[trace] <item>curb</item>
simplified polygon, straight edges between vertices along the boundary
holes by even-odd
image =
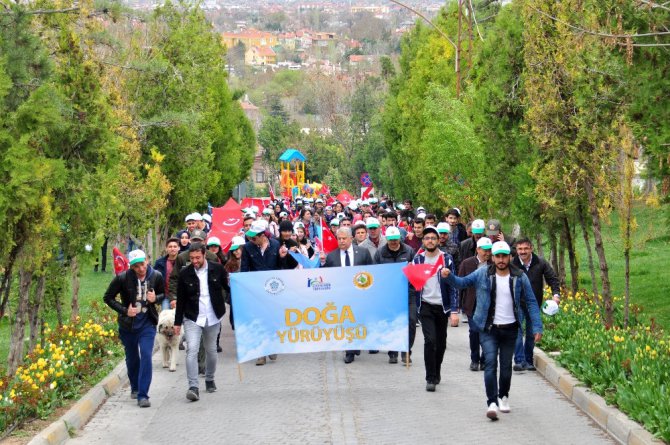
[[[84,426],[106,400],[111,395],[115,392],[128,381],[126,365],[124,359],[101,381],[92,388],[80,399],[60,418],[52,423],[33,438],[27,445],[60,445],[70,439],[72,431],[77,430]]]
[[[568,399],[590,417],[605,431],[617,441],[624,445],[662,445],[666,443],[656,438],[642,426],[614,407],[608,405],[603,398],[584,386],[584,384],[571,375],[569,371],[559,365],[542,350],[535,348],[534,352],[536,369]]]

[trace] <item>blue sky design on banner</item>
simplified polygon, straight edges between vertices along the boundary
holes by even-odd
[[[235,333],[239,363],[274,353],[297,353],[353,349],[408,350],[408,282],[401,270],[404,264],[389,264],[385,265],[240,273],[231,275],[232,296],[235,313]],[[279,281],[284,284],[279,293],[273,284]]]

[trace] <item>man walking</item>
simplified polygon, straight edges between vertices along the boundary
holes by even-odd
[[[538,306],[527,276],[519,269],[510,265],[510,247],[505,241],[498,241],[491,247],[494,265],[486,268],[482,267],[464,277],[458,277],[447,271],[447,282],[459,289],[476,286],[476,306],[470,324],[479,334],[485,360],[485,373],[484,377],[487,399],[487,417],[492,420],[498,420],[498,409],[505,413],[510,412],[509,397],[512,373],[512,359],[519,325],[521,300],[526,303],[532,324],[535,342],[540,342],[542,335],[542,323]],[[500,363],[500,379],[497,378],[498,362]]]
[[[471,322],[476,304],[476,292],[473,286],[460,291],[461,293],[461,307],[468,319],[470,352],[471,359],[470,370],[473,371],[484,370],[484,357],[481,351],[479,332],[478,333]],[[481,237],[477,243],[477,254],[473,257],[468,258],[462,262],[457,273],[461,277],[466,276],[481,267],[487,267],[491,264],[491,251],[492,243],[490,239],[486,237]]]
[[[145,253],[141,250],[133,250],[128,255],[130,269],[114,277],[104,295],[104,302],[118,313],[119,337],[124,347],[126,364],[131,390],[131,398],[137,399],[138,406],[145,408],[151,406],[148,394],[152,378],[152,355],[158,317],[157,307],[164,298],[164,282],[162,274],[154,270],[147,263]],[[117,296],[121,296],[121,302],[117,301]]]
[[[226,311],[224,290],[229,291],[228,278],[227,273],[222,265],[216,262],[207,261],[205,255],[206,250],[203,243],[193,243],[189,249],[190,264],[179,273],[177,288],[177,299],[175,319],[175,335],[180,335],[182,324],[184,328],[184,334],[187,345],[186,366],[188,383],[189,387],[186,396],[188,400],[199,401],[198,366],[198,350],[202,337],[205,351],[205,385],[207,393],[212,393],[217,390],[214,379],[216,369],[217,353],[216,341],[222,319]]]
[[[442,261],[442,266],[437,265],[437,270],[427,281],[421,291],[416,291],[416,302],[418,306],[419,316],[424,337],[424,358],[426,373],[426,390],[433,393],[441,380],[441,367],[446,347],[448,322],[450,317],[458,318],[458,295],[454,287],[446,283],[447,270],[453,272],[454,264],[451,254],[441,251],[438,247],[439,243],[438,232],[434,226],[426,226],[422,233],[422,238],[424,251],[416,255],[413,260],[413,264],[428,264],[435,265]]]
[[[336,231],[336,236],[338,244],[338,249],[332,251],[326,256],[322,251],[320,255],[322,267],[346,267],[366,265],[370,265],[374,264],[372,257],[367,249],[354,246],[352,242],[353,238],[350,228],[345,227],[341,227]],[[355,355],[360,355],[360,350],[345,350],[344,363],[348,364],[353,362]]]
[[[516,244],[517,256],[513,259],[512,264],[522,270],[528,277],[538,305],[541,307],[543,299],[543,287],[544,281],[550,286],[553,294],[553,299],[556,303],[560,303],[560,282],[555,272],[547,261],[533,253],[533,245],[529,238],[521,238]],[[532,324],[528,322],[523,302],[522,307],[519,332],[516,343],[513,370],[518,371],[535,371],[533,356],[534,343],[534,337],[532,329]]]
[[[414,253],[412,249],[400,241],[401,235],[399,229],[391,226],[387,228],[386,235],[386,239],[387,243],[377,250],[374,259],[374,264],[385,264],[402,262],[403,263],[408,263],[413,260]],[[409,345],[410,355],[415,338],[417,317],[418,318],[414,297],[410,291],[408,284],[409,322]],[[398,351],[388,351],[389,363],[393,364],[398,362]],[[402,362],[407,361],[406,352],[402,351]]]

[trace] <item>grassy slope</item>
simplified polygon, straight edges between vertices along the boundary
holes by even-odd
[[[639,226],[633,234],[633,248],[631,254],[631,262],[630,299],[631,303],[641,306],[646,317],[652,318],[667,331],[670,331],[670,283],[668,266],[670,266],[670,230],[667,223],[667,216],[670,209],[670,204],[654,209],[640,202],[635,205],[633,213]],[[603,230],[603,234],[613,295],[624,297],[624,265],[623,244],[620,233],[618,215],[613,213]],[[580,287],[591,290],[591,281],[588,266],[588,260],[582,234],[578,231],[577,247],[580,265]],[[594,257],[596,268],[598,268],[598,259]],[[600,281],[599,268],[595,274]]]

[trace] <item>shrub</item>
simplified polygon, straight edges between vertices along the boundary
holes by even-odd
[[[556,360],[595,392],[604,397],[608,403],[615,405],[629,416],[644,425],[646,429],[665,441],[670,443],[670,336],[655,326],[645,326],[639,321],[640,307],[631,306],[631,319],[628,327],[624,330],[621,298],[615,298],[615,325],[608,330],[602,323],[598,305],[588,293],[579,292],[574,295],[567,295],[561,304],[559,313],[551,317],[544,315],[545,333],[540,346],[546,351],[561,351]]]

